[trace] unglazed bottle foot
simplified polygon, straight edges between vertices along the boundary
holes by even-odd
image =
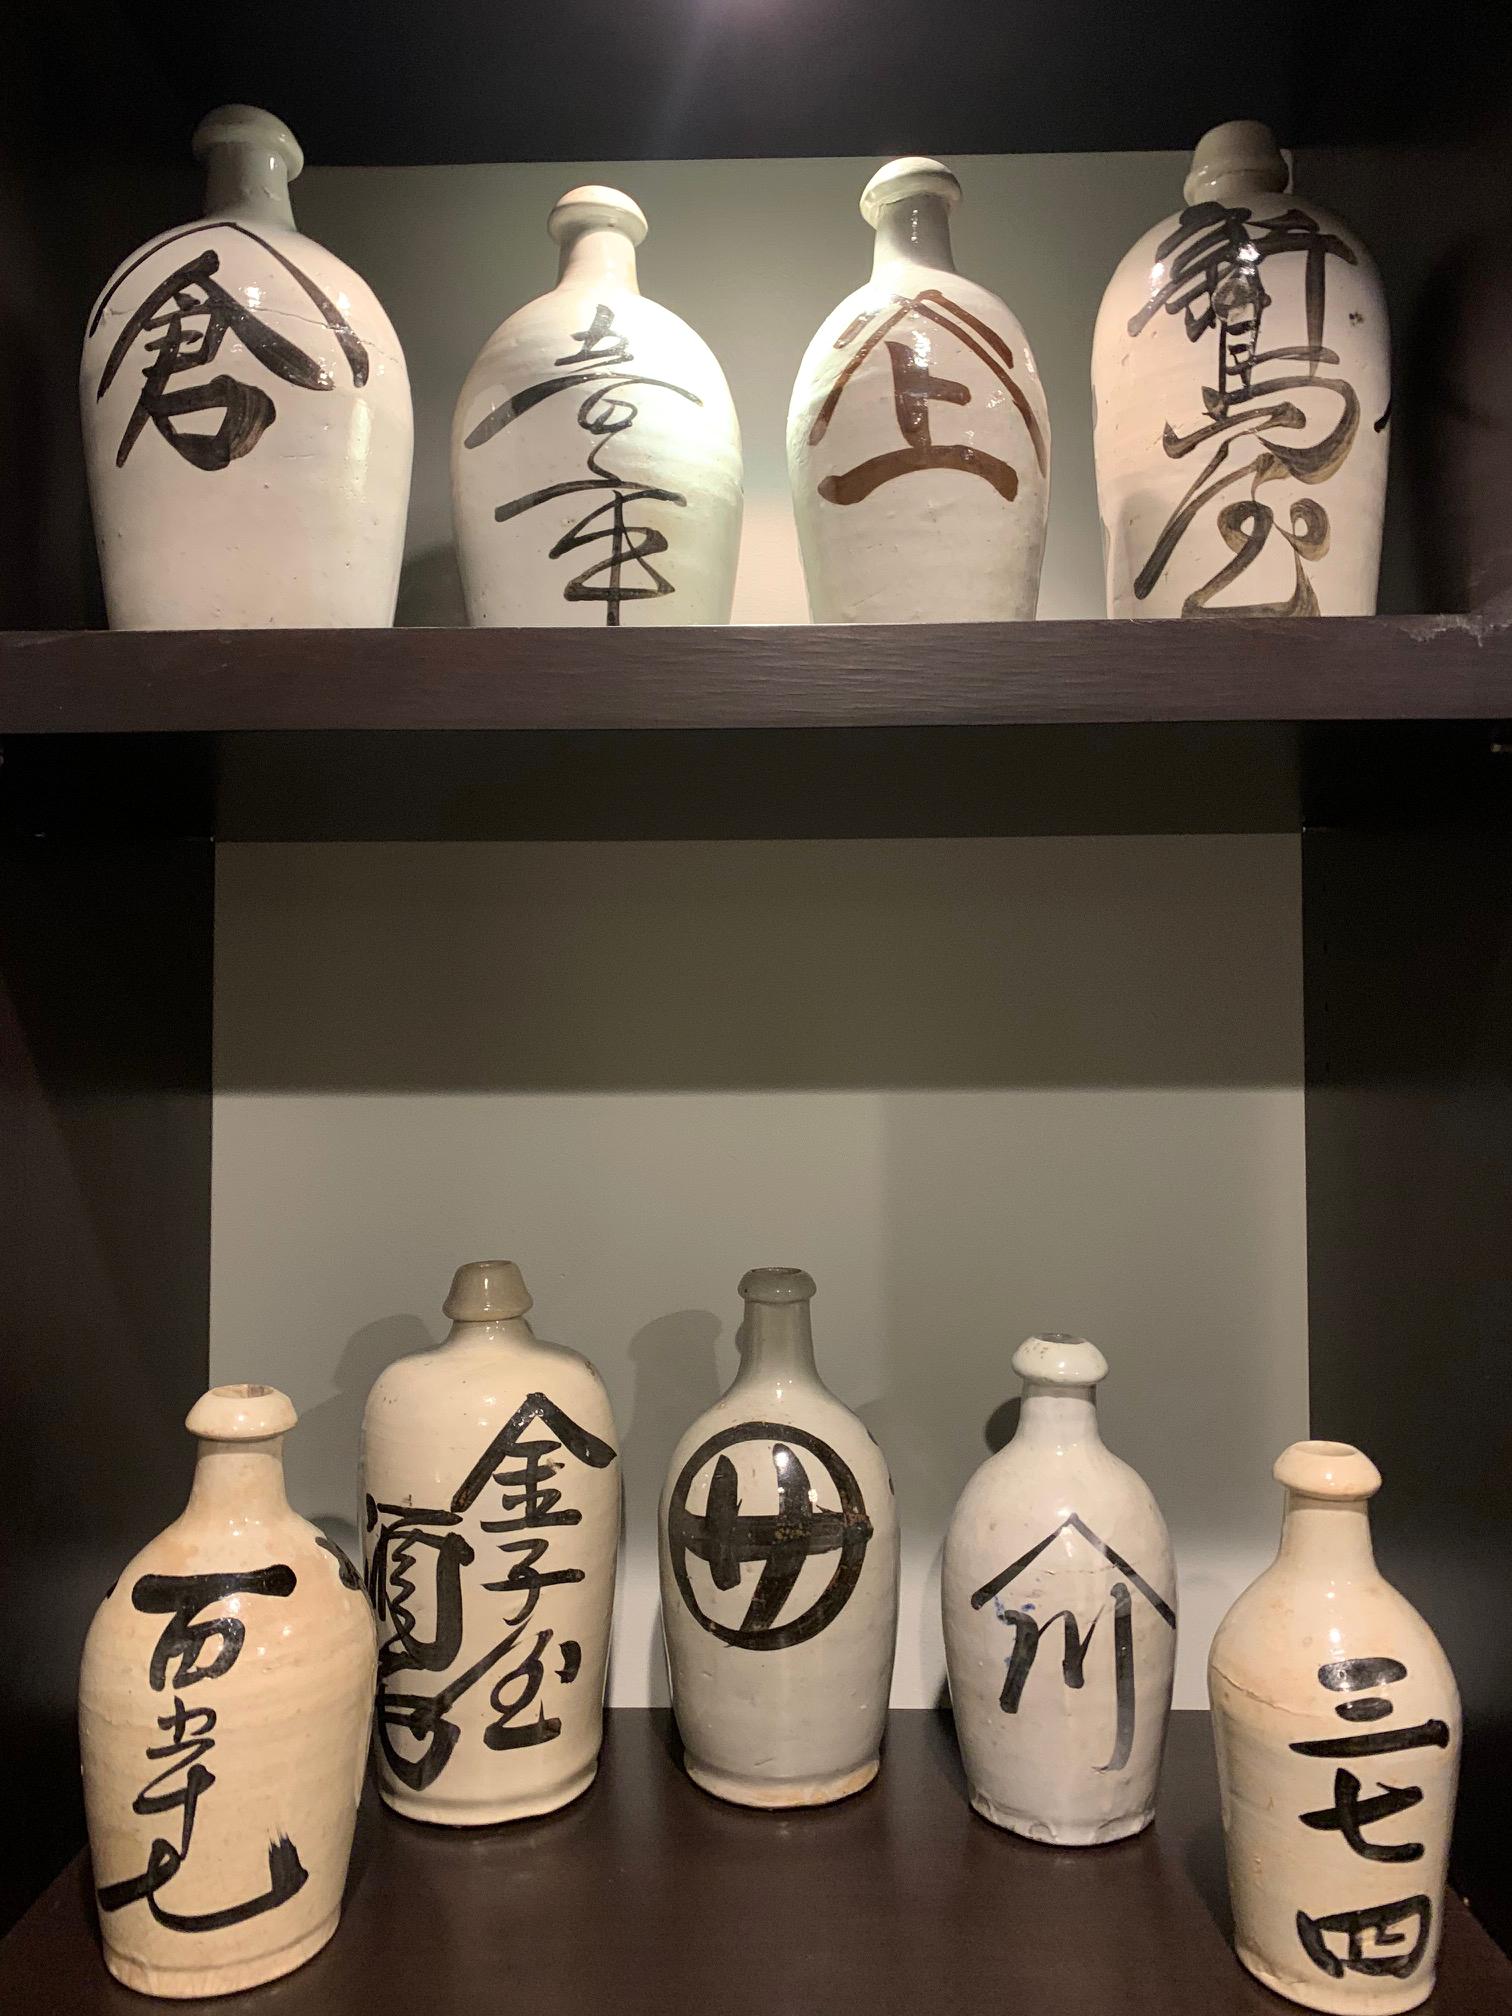
[[[1030,1840],[1062,1847],[1100,1846],[1129,1838],[1145,1830],[1153,1821],[1153,1811],[1121,1815],[1102,1822],[1066,1822],[1041,1819],[1002,1805],[980,1790],[972,1789],[969,1799],[973,1809],[992,1824]]]
[[[877,1776],[881,1759],[873,1758],[861,1766],[838,1773],[785,1783],[753,1779],[709,1766],[686,1755],[684,1761],[688,1776],[702,1789],[730,1803],[766,1810],[782,1810],[820,1806],[844,1800],[865,1789]]]

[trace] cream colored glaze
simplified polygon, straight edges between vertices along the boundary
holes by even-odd
[[[208,168],[204,222],[164,232],[121,264],[94,306],[82,352],[80,394],[92,509],[110,624],[116,629],[387,626],[393,618],[405,532],[413,433],[408,375],[397,335],[369,287],[335,256],[294,229],[287,184],[303,167],[300,147],[279,121],[255,108],[229,105],[206,117],[195,134],[195,151]],[[170,353],[173,313],[182,313],[182,352],[200,352],[218,325],[223,335],[205,361],[176,371],[159,390],[169,400],[220,387],[210,409],[167,416],[163,424],[187,440],[217,434],[225,398],[247,401],[248,446],[217,469],[194,465],[137,409],[156,361]],[[131,321],[180,268],[203,260],[209,269],[181,282],[182,309],[166,293],[147,326],[128,338]],[[292,383],[265,352],[270,341],[301,353],[291,368],[319,383]],[[324,311],[289,266],[325,298]],[[326,314],[350,332],[345,345]],[[229,296],[223,312],[209,290]],[[142,431],[125,446],[136,418]]]
[[[954,268],[948,218],[961,190],[950,170],[924,157],[906,157],[881,168],[862,193],[861,211],[876,232],[873,274],[826,318],[805,352],[791,396],[787,434],[788,468],[812,615],[816,622],[1004,620],[1035,615],[1048,514],[1050,430],[1045,395],[1022,327],[1001,300]]]
[[[525,1317],[532,1300],[514,1263],[493,1261],[463,1265],[444,1306],[454,1323],[444,1344],[389,1365],[368,1396],[362,1428],[362,1519],[369,1585],[379,1620],[378,1770],[384,1800],[409,1817],[451,1826],[484,1825],[549,1812],[579,1796],[593,1780],[599,1757],[620,1516],[620,1469],[610,1404],[598,1374],[580,1353],[537,1339]],[[481,1663],[480,1676],[461,1690],[433,1734],[414,1735],[402,1700],[447,1691]],[[461,1631],[449,1640],[441,1616],[447,1576],[454,1576]],[[544,1720],[560,1725],[552,1738],[521,1743],[517,1735]],[[434,1658],[437,1640],[450,1643],[450,1656],[433,1669],[414,1664],[417,1653]],[[407,1507],[434,1515],[407,1527]],[[514,1575],[516,1587],[489,1589]]]
[[[897,1627],[899,1548],[894,1494],[884,1456],[865,1428],[822,1384],[815,1369],[809,1315],[813,1280],[797,1268],[764,1268],[745,1276],[740,1372],[727,1392],[681,1438],[672,1457],[658,1521],[663,1621],[673,1701],[688,1773],[703,1789],[734,1803],[769,1809],[823,1805],[859,1792],[876,1774],[888,1703]],[[787,1529],[802,1539],[810,1515],[831,1528],[769,1615],[753,1618],[752,1606],[765,1569],[766,1547],[755,1542],[748,1558],[732,1561],[726,1586],[717,1586],[709,1552],[720,1553],[719,1533],[710,1529],[708,1500],[723,1462],[732,1519],[778,1519],[780,1478],[787,1477],[792,1500]],[[723,1640],[709,1625],[750,1639],[748,1643]]]
[[[632,199],[612,189],[587,186],[567,192],[551,212],[548,227],[561,252],[557,286],[509,316],[488,341],[463,385],[452,425],[452,491],[457,543],[469,620],[473,625],[685,625],[728,622],[733,597],[742,511],[742,460],[738,421],[723,373],[708,346],[677,315],[640,295],[635,250],[647,235],[646,219]],[[506,420],[512,402],[556,381],[567,389],[535,398]],[[561,489],[499,519],[498,510]],[[623,503],[623,538],[614,539],[618,497]]]
[[[1237,1951],[1244,1966],[1271,1990],[1312,2009],[1385,2016],[1415,2008],[1433,1992],[1461,1737],[1459,1696],[1447,1661],[1426,1623],[1380,1575],[1373,1557],[1367,1504],[1381,1482],[1373,1463],[1349,1444],[1304,1441],[1285,1450],[1274,1469],[1288,1493],[1278,1558],[1234,1604],[1215,1635],[1209,1677]],[[1415,1895],[1428,1899],[1430,1916],[1422,1951],[1402,1979],[1350,1969],[1348,1930],[1327,1928],[1317,1936],[1340,1968],[1315,1962],[1304,1945],[1299,1920],[1386,1906]],[[1416,1788],[1422,1799],[1361,1823],[1362,1840],[1376,1848],[1421,1844],[1420,1856],[1387,1862],[1357,1854],[1338,1827],[1309,1827],[1301,1817],[1337,1809],[1345,1773],[1355,1780],[1361,1802]],[[1443,1738],[1372,1757],[1301,1756],[1293,1745],[1391,1734],[1426,1727]],[[1400,1943],[1387,1946],[1364,1934],[1361,1958],[1397,1964],[1411,1956],[1421,1920],[1414,1916],[1384,1931]],[[1394,1660],[1406,1671],[1376,1681],[1340,1672],[1341,1662]],[[1388,1704],[1365,1719],[1345,1718],[1362,1700]]]
[[[156,1841],[160,1864],[181,1858],[152,1892],[99,1911],[106,1962],[114,1977],[142,1993],[179,1999],[226,1994],[286,1975],[324,1945],[336,1928],[366,1758],[375,1664],[375,1626],[354,1571],[286,1501],[282,1471],[282,1437],[297,1419],[288,1398],[269,1387],[216,1388],[199,1400],[185,1424],[200,1439],[192,1493],[184,1513],[130,1562],[96,1614],[85,1643],[80,1684],[80,1738],[94,1883],[108,1890],[150,1872]],[[273,1588],[201,1592],[176,1620],[171,1587],[154,1595],[155,1578],[244,1575],[267,1570]],[[225,1927],[191,1931],[160,1923],[152,1908],[183,1918],[218,1913],[272,1893],[275,1868],[293,1888],[281,1903]],[[190,1802],[139,1814],[134,1801],[170,1798],[202,1774],[205,1781]]]
[[[1108,615],[1157,617],[1199,613],[1370,614],[1375,608],[1389,443],[1390,345],[1384,294],[1371,256],[1344,224],[1288,189],[1288,168],[1266,127],[1237,120],[1214,129],[1198,143],[1185,189],[1186,209],[1154,226],[1126,255],[1107,286],[1094,331],[1092,370],[1096,458]],[[1322,319],[1314,357],[1286,355],[1311,346],[1306,303],[1309,272],[1321,286]],[[1188,499],[1211,489],[1163,560],[1156,551]],[[1286,459],[1317,449],[1318,466],[1298,471]],[[1234,255],[1215,263],[1228,233]]]
[[[1028,1838],[1067,1847],[1096,1846],[1137,1833],[1152,1819],[1174,1675],[1176,1587],[1170,1540],[1154,1497],[1136,1473],[1102,1444],[1094,1392],[1108,1369],[1101,1352],[1085,1340],[1055,1335],[1027,1339],[1012,1361],[1025,1384],[1018,1428],[1012,1440],[978,1469],[961,1496],[947,1534],[942,1569],[942,1611],[950,1692],[973,1807],[991,1822]],[[1062,1677],[1069,1615],[1082,1647],[1081,1686],[1069,1686]],[[1017,1653],[1026,1669],[1011,1708],[1003,1705]],[[1127,1675],[1122,1689],[1115,1681],[1120,1633],[1127,1633]]]

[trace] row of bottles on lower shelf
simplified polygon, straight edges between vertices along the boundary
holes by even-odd
[[[294,227],[287,188],[303,157],[287,128],[256,107],[225,106],[202,121],[194,143],[209,172],[204,221],[163,233],[122,264],[97,301],[83,347],[81,395],[92,503],[110,621],[117,629],[389,624],[395,615],[414,443],[409,379],[398,336],[366,283]],[[1385,298],[1369,254],[1339,220],[1289,194],[1290,168],[1265,127],[1236,120],[1199,143],[1180,212],[1141,237],[1108,283],[1092,347],[1095,442],[1109,615],[1368,613],[1375,605],[1387,466],[1390,363]],[[474,624],[709,624],[730,620],[742,520],[742,442],[735,407],[719,361],[684,320],[639,293],[635,257],[648,223],[631,197],[597,184],[568,191],[548,222],[561,253],[557,287],[512,313],[485,345],[459,394],[451,433],[453,509],[468,616]],[[824,319],[799,365],[787,422],[788,471],[812,614],[823,622],[1013,620],[1036,614],[1050,497],[1051,427],[1046,394],[1025,331],[1002,299],[955,268],[948,220],[961,186],[942,163],[914,155],[888,163],[866,185],[860,208],[876,234],[873,274]]]
[[[280,1449],[295,1409],[266,1384],[213,1388],[187,1417],[200,1448],[187,1511],[132,1561],[97,1613],[83,1656],[80,1715],[87,1812],[107,1964],[120,1981],[160,1996],[220,1994],[279,1977],[319,1950],[335,1930],[371,1733],[382,1797],[410,1818],[457,1827],[502,1823],[555,1810],[586,1790],[598,1769],[621,1503],[617,1441],[605,1387],[585,1357],[533,1335],[529,1295],[513,1262],[462,1266],[444,1306],[454,1325],[443,1345],[394,1362],[374,1385],[364,1416],[361,1483],[366,1579],[286,1502]],[[1434,1980],[1461,1729],[1454,1677],[1429,1628],[1374,1567],[1367,1506],[1381,1479],[1366,1456],[1343,1443],[1301,1442],[1275,1464],[1287,1496],[1279,1557],[1229,1611],[1208,1667],[1238,1953],[1247,1968],[1279,1993],[1317,2010],[1405,2011],[1429,1996]],[[663,1622],[673,1701],[689,1776],[709,1793],[752,1808],[810,1809],[860,1792],[879,1771],[897,1625],[900,1533],[885,1455],[814,1369],[806,1272],[764,1267],[746,1275],[738,1377],[675,1447],[658,1516]],[[942,1606],[949,1688],[973,1807],[995,1825],[1063,1849],[1115,1842],[1151,1824],[1171,1699],[1177,1623],[1173,1550],[1152,1492],[1099,1438],[1094,1396],[1108,1366],[1089,1341],[1046,1334],[1014,1354],[1024,1390],[1017,1433],[965,1486],[944,1543]]]

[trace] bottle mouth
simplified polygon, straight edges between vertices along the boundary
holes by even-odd
[[[1337,1500],[1357,1500],[1371,1497],[1379,1490],[1382,1479],[1370,1457],[1353,1445],[1332,1440],[1308,1439],[1291,1444],[1275,1461],[1272,1475],[1288,1490],[1314,1498]]]
[[[197,1439],[224,1442],[246,1442],[264,1440],[285,1434],[297,1424],[298,1414],[287,1394],[269,1385],[249,1382],[217,1386],[204,1393],[187,1415],[185,1426]]]
[[[444,1314],[454,1321],[508,1321],[524,1316],[534,1304],[517,1263],[509,1260],[485,1260],[465,1263],[456,1270],[451,1288],[442,1306]]]
[[[768,1266],[747,1271],[739,1285],[739,1292],[744,1300],[767,1304],[787,1304],[811,1300],[817,1291],[814,1279],[804,1270],[794,1266]]]
[[[1074,1333],[1040,1332],[1026,1340],[1013,1352],[1012,1367],[1022,1379],[1042,1384],[1076,1387],[1096,1386],[1107,1375],[1108,1363],[1099,1347]]]

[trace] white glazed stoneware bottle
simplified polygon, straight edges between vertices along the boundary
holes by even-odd
[[[876,234],[872,276],[825,319],[806,351],[793,389],[786,432],[789,476],[813,620],[820,622],[892,622],[1023,619],[1035,615],[1048,514],[1051,427],[1044,393],[1023,328],[1001,300],[954,268],[948,219],[962,192],[955,176],[938,161],[906,156],[877,171],[861,194],[861,212]]]
[[[987,1819],[1022,1836],[1064,1847],[1096,1846],[1135,1834],[1151,1823],[1172,1693],[1176,1637],[1176,1588],[1172,1552],[1164,1520],[1146,1484],[1100,1440],[1094,1392],[1108,1369],[1102,1353],[1085,1339],[1053,1334],[1029,1339],[1014,1353],[1013,1366],[1024,1382],[1019,1424],[1012,1440],[979,1468],[960,1497],[947,1534],[942,1569],[942,1613],[950,1694],[973,1807]]]
[[[815,1283],[799,1268],[753,1269],[739,1284],[746,1310],[739,1338],[741,1367],[730,1389],[682,1436],[672,1458],[659,1516],[662,1614],[673,1702],[688,1773],[702,1788],[734,1803],[768,1809],[824,1805],[859,1791],[876,1776],[887,1711],[897,1629],[899,1544],[892,1484],[883,1454],[863,1424],[822,1383],[815,1368],[809,1310]]]
[[[1241,1961],[1266,1987],[1313,2010],[1383,2016],[1417,2007],[1433,1992],[1460,1747],[1461,1721],[1457,1687],[1445,1656],[1424,1620],[1380,1575],[1373,1556],[1368,1505],[1381,1480],[1373,1462],[1351,1445],[1311,1440],[1288,1447],[1273,1470],[1288,1492],[1278,1558],[1234,1604],[1215,1635],[1209,1677],[1236,1944]]]
[[[232,104],[208,115],[194,134],[194,152],[207,168],[204,220],[160,234],[120,266],[93,307],[82,354],[80,390],[91,503],[110,624],[114,629],[386,626],[392,622],[404,543],[412,448],[411,399],[404,359],[394,329],[369,287],[339,259],[295,230],[287,186],[303,167],[302,150],[281,122],[257,108]]]
[[[1184,189],[1185,208],[1147,232],[1118,266],[1101,302],[1093,343],[1094,437],[1109,616],[1371,614],[1375,609],[1389,445],[1390,344],[1383,290],[1370,255],[1343,223],[1288,190],[1289,170],[1267,127],[1238,120],[1211,130],[1198,144]]]
[[[514,1262],[488,1260],[459,1267],[444,1307],[453,1325],[442,1346],[399,1359],[379,1377],[365,1405],[361,1461],[367,1585],[379,1626],[377,1741],[380,1790],[387,1803],[412,1818],[453,1826],[484,1825],[549,1812],[577,1798],[595,1778],[601,1742],[620,1515],[620,1471],[610,1403],[597,1372],[579,1352],[537,1339],[525,1317],[533,1302]]]
[[[548,230],[561,249],[557,286],[512,314],[492,335],[463,384],[452,427],[452,485],[456,536],[469,620],[473,625],[669,625],[725,623],[731,614],[742,512],[742,460],[738,422],[723,372],[706,343],[676,315],[640,294],[635,251],[647,234],[647,220],[631,198],[612,188],[585,185],[565,193],[550,214]]]
[[[336,1929],[367,1753],[375,1664],[374,1623],[354,1567],[286,1501],[281,1440],[298,1418],[287,1396],[265,1385],[214,1388],[196,1403],[185,1424],[199,1442],[193,1488],[185,1511],[129,1563],[97,1612],[85,1643],[80,1684],[80,1732],[88,1829],[106,1963],[117,1980],[153,1997],[196,1998],[243,1990],[287,1974],[319,1951]]]

